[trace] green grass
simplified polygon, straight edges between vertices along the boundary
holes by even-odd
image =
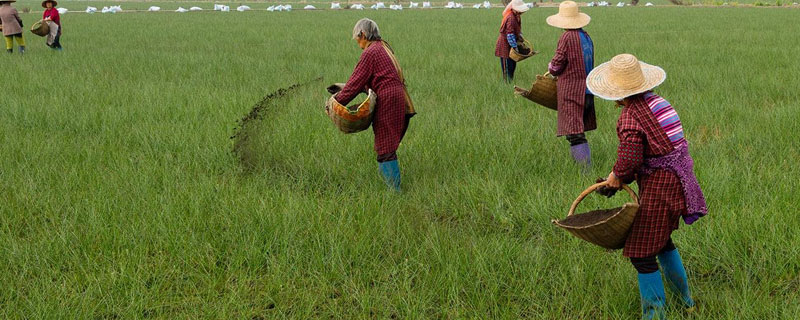
[[[593,175],[583,177],[570,159],[566,140],[555,137],[555,113],[511,95],[511,87],[500,83],[498,60],[493,56],[500,10],[248,13],[146,14],[64,16],[63,53],[51,52],[40,39],[27,32],[28,54],[0,55],[5,72],[0,125],[0,314],[5,318],[397,318],[619,319],[639,316],[635,271],[619,252],[607,253],[552,226],[549,219],[565,216],[569,204],[595,177],[607,175],[615,158],[617,109],[609,102],[597,100],[599,129],[587,134],[593,149]],[[797,76],[800,72],[800,31],[795,10],[665,8],[620,10],[588,7],[598,63],[625,51],[666,69],[669,78],[657,91],[671,101],[681,115],[711,214],[693,226],[684,226],[673,235],[684,257],[699,309],[695,319],[794,319],[800,317],[800,241],[797,192],[800,187]],[[403,65],[419,112],[399,152],[405,192],[400,196],[386,192],[375,164],[371,132],[341,135],[322,112],[325,84],[346,79],[361,53],[349,36],[353,23],[364,15],[375,19]],[[519,64],[516,83],[524,86],[545,69],[561,31],[544,25],[544,18],[557,9],[536,9],[522,17],[524,34],[543,53]],[[269,106],[261,121],[248,125],[249,170],[232,154],[234,126],[262,96],[295,83],[304,83],[322,77]],[[626,201],[622,195],[609,200],[590,197],[581,208],[607,207]],[[22,18],[31,25],[39,16],[29,13]],[[670,311],[673,318],[684,318],[678,310]]]

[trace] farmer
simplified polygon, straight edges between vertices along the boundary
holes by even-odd
[[[558,98],[557,109],[558,114],[557,127],[557,136],[565,136],[570,144],[571,155],[577,163],[583,166],[584,172],[588,171],[591,165],[591,154],[585,132],[596,129],[594,97],[586,87],[586,76],[592,69],[594,65],[594,50],[592,40],[582,28],[590,22],[590,16],[580,12],[576,3],[572,1],[565,1],[559,4],[559,14],[550,16],[545,20],[550,26],[565,29],[558,42],[555,54],[547,67],[551,75],[558,76],[557,94]]]
[[[378,25],[370,19],[364,18],[356,22],[353,32],[353,37],[363,51],[357,64],[350,78],[340,91],[334,97],[341,105],[346,105],[360,93],[370,89],[374,91],[378,98],[378,103],[374,112],[372,126],[374,134],[374,148],[376,152],[380,171],[388,186],[396,191],[400,191],[401,176],[398,164],[396,151],[405,134],[411,118],[415,113],[413,105],[405,87],[404,76],[391,48],[380,36]]]
[[[16,9],[10,5],[12,2],[16,2],[16,0],[0,0],[0,22],[2,23],[3,35],[5,39],[7,52],[13,53],[13,41],[16,40],[19,50],[21,54],[25,52],[25,43],[22,32],[23,23],[21,18],[20,18]]]
[[[54,0],[46,0],[42,2],[42,7],[46,9],[43,14],[43,20],[48,24],[49,28],[49,33],[46,38],[46,44],[53,49],[57,50],[61,50],[60,39],[62,30],[60,22],[60,16],[58,11],[55,7],[58,3]]]
[[[529,10],[528,6],[524,4],[522,0],[512,0],[505,8],[503,12],[503,18],[496,44],[495,55],[500,58],[502,74],[505,81],[510,83],[513,79],[516,66],[516,62],[509,57],[511,48],[516,49],[523,41],[521,30],[521,15],[525,12]]]
[[[622,108],[617,127],[617,134],[620,142],[617,153],[617,160],[606,181],[606,186],[612,189],[619,189],[622,183],[630,183],[635,179],[639,185],[640,207],[624,247],[623,255],[628,257],[637,271],[643,319],[663,318],[665,314],[665,291],[656,257],[659,262],[669,286],[679,294],[684,308],[691,313],[696,305],[691,295],[685,270],[679,254],[671,238],[671,233],[679,226],[679,216],[687,224],[691,224],[707,213],[706,203],[693,170],[693,163],[678,114],[668,102],[651,91],[665,80],[666,74],[662,68],[640,62],[631,54],[619,54],[610,61],[600,65],[589,74],[586,83],[592,93],[603,99],[616,101]]]

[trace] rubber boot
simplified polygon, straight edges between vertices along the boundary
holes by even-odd
[[[400,172],[397,159],[396,160],[388,161],[379,163],[379,169],[388,187],[393,190],[399,192],[401,179]]]
[[[668,285],[672,290],[680,295],[683,306],[687,312],[693,312],[695,308],[695,303],[691,296],[691,294],[685,269],[677,249],[659,254],[658,255],[658,259],[668,283]]]
[[[591,167],[591,152],[588,143],[584,143],[576,145],[570,147],[570,152],[575,161],[583,167],[584,173],[588,174]]]
[[[638,274],[638,279],[642,313],[642,319],[646,320],[657,319],[666,319],[665,310],[665,302],[666,300],[664,287],[660,271],[656,271],[654,272],[645,274],[641,273]]]
[[[20,54],[24,54],[25,52],[25,46],[19,46],[19,50]]]
[[[13,53],[13,49],[7,49],[8,54],[9,53]]]

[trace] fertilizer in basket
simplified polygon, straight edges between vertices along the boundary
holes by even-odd
[[[622,209],[622,207],[617,207],[617,208],[602,210],[597,210],[591,211],[584,213],[572,215],[560,221],[562,225],[573,227],[581,227],[598,223],[603,221],[614,215],[614,214]]]

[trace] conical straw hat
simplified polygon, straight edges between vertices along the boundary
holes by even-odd
[[[558,28],[567,29],[577,29],[588,25],[591,19],[587,14],[580,12],[577,4],[573,1],[565,1],[560,3],[558,14],[550,16],[546,19],[547,24]]]
[[[662,68],[641,62],[634,56],[630,54],[621,54],[612,58],[611,61],[604,63],[594,68],[587,77],[586,82],[588,89],[595,95],[603,99],[608,100],[617,101],[627,97],[651,90],[665,81],[666,77],[666,73]]]

